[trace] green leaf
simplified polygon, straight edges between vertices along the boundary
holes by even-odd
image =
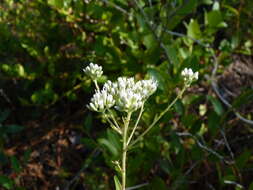
[[[149,31],[144,18],[143,17],[143,16],[137,13],[136,16],[137,21],[139,25],[139,32],[141,33],[145,33]]]
[[[24,154],[22,159],[22,163],[25,164],[29,161],[31,154],[32,150],[31,149],[27,149]]]
[[[158,62],[160,58],[159,56],[156,56],[160,54],[161,50],[157,45],[152,47],[151,48],[146,50],[143,55],[142,53],[141,56],[143,60],[143,63],[144,61],[147,65],[150,64],[150,65]]]
[[[212,27],[218,27],[219,24],[223,21],[221,13],[219,10],[212,10],[214,11],[206,12],[205,15],[205,25]]]
[[[11,76],[18,77],[25,77],[26,75],[25,70],[23,66],[24,65],[18,64],[11,65],[3,64],[2,64],[0,68],[6,73]]]
[[[9,73],[11,69],[11,67],[7,64],[1,64],[1,67],[0,67],[3,72]]]
[[[176,111],[179,115],[183,115],[185,110],[184,111],[184,106],[182,102],[183,101],[178,100],[174,105]]]
[[[214,111],[210,111],[212,112],[208,114],[208,128],[213,135],[214,135],[219,132],[218,131],[217,129],[219,128],[219,126],[220,118],[216,112]]]
[[[0,178],[0,185],[5,188],[9,190],[14,188],[14,182],[12,180],[5,176],[1,175]]]
[[[93,142],[95,141],[90,138],[81,138],[81,143],[85,145],[87,148],[94,149],[96,146],[95,142]]]
[[[26,74],[24,69],[23,65],[19,64],[15,64],[13,70],[14,68],[15,73],[17,73],[17,76],[21,77],[25,77]]]
[[[222,180],[223,182],[226,181],[235,181],[236,180],[236,176],[230,174],[230,175],[223,176]]]
[[[116,2],[118,2],[126,6],[128,6],[128,2],[124,0],[116,0]]]
[[[122,188],[120,181],[119,181],[117,176],[115,174],[114,179],[114,181],[116,190],[121,190]]]
[[[62,8],[64,4],[63,0],[48,0],[48,4],[55,7],[60,9],[61,8]]]
[[[202,2],[205,4],[209,5],[213,4],[213,1],[211,0],[203,0]]]
[[[239,12],[237,9],[229,5],[223,5],[222,4],[223,8],[227,8],[229,11],[233,13],[237,16],[239,16],[240,13]]]
[[[183,119],[181,119],[183,124],[188,128],[191,128],[192,124],[193,126],[194,124],[197,120],[197,119],[196,115],[195,115],[191,113],[187,113],[181,118]]]
[[[117,150],[119,152],[121,148],[120,140],[119,135],[112,130],[111,129],[107,129],[107,137],[109,138],[107,138],[113,145]]]
[[[84,125],[83,126],[86,133],[90,133],[93,123],[93,120],[92,115],[90,112],[86,117],[84,123]]]
[[[237,159],[236,157],[236,165],[237,165],[239,169],[243,169],[246,165],[247,161],[249,161],[251,157],[252,153],[253,152],[249,150],[245,150]]]
[[[174,132],[172,132],[170,136],[171,138],[171,144],[172,148],[174,148],[177,155],[179,151],[183,149],[182,145],[180,141],[180,139],[176,133]]]
[[[154,190],[165,190],[169,189],[167,188],[165,183],[161,178],[157,177],[155,177],[152,181],[149,187],[150,190],[152,189],[152,190],[156,189]]]
[[[104,138],[99,138],[101,139],[98,139],[99,144],[104,145],[109,151],[112,155],[116,157],[117,155],[118,157],[119,153],[117,149],[113,144],[113,143],[108,140]]]
[[[164,78],[161,73],[157,70],[152,68],[149,68],[148,71],[147,71],[150,76],[155,78],[158,83],[158,88],[161,90],[165,90],[166,88],[166,83]]]
[[[198,0],[190,0],[188,1],[184,1],[184,3],[181,7],[176,13],[176,14],[180,15],[184,14],[182,15],[188,15],[186,14],[192,13],[197,6],[198,4]]]
[[[253,102],[253,89],[249,89],[245,91],[239,96],[234,100],[232,104],[233,108],[238,108],[243,105],[245,105],[251,102],[252,100]]]
[[[197,20],[191,19],[190,22],[187,27],[187,34],[188,36],[193,38],[196,39],[201,39],[202,35],[200,28],[200,27]]]
[[[146,47],[148,49],[156,48],[158,44],[157,43],[157,42],[154,37],[153,34],[147,34],[149,35],[145,35],[143,39],[143,43]]]
[[[209,101],[211,101],[212,104],[214,108],[214,110],[218,115],[222,115],[222,114],[224,111],[222,105],[217,98],[211,97],[213,96],[209,96],[207,97]]]
[[[172,64],[177,68],[179,68],[179,61],[176,48],[170,45],[166,45],[165,47],[166,47],[167,52],[170,59],[171,62],[172,60]]]
[[[21,170],[21,166],[19,161],[15,156],[11,156],[11,165],[13,169],[16,173],[19,173]]]
[[[251,182],[251,183],[248,190],[253,190],[253,182]]]
[[[23,43],[20,45],[25,49],[26,49],[29,54],[34,57],[36,57],[40,55],[39,51],[34,47],[32,45]]]
[[[59,97],[58,94],[55,93],[53,89],[50,88],[52,87],[49,87],[45,86],[45,89],[42,89],[38,91],[36,91],[32,94],[31,98],[32,102],[39,105],[44,104],[54,103],[54,102],[58,100]]]

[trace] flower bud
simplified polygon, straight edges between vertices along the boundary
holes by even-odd
[[[89,66],[88,66],[84,69],[83,70],[87,76],[88,75],[92,80],[96,80],[99,79],[102,75],[103,74],[102,67],[97,65],[97,64],[90,63]]]

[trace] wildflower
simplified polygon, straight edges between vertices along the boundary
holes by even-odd
[[[196,72],[194,73],[191,68],[186,68],[181,72],[183,73],[181,73],[184,78],[184,80],[187,86],[189,86],[193,81],[198,79],[198,72]]]
[[[158,85],[156,80],[152,78],[148,80],[142,80],[137,82],[136,84],[138,91],[142,96],[142,98],[145,100],[146,99],[153,94],[156,90]]]
[[[115,105],[115,100],[114,100],[112,95],[107,92],[106,90],[101,90],[103,91],[97,91],[93,96],[91,100],[91,101],[87,107],[92,111],[101,112],[105,111],[105,109],[108,109]]]
[[[117,97],[115,108],[119,110],[120,111],[130,112],[135,111],[141,107],[143,103],[142,96],[138,93],[133,93],[135,92],[131,89],[127,89],[119,91],[118,98]]]
[[[103,90],[107,91],[107,92],[113,96],[115,96],[117,92],[117,84],[116,83],[112,83],[110,80],[106,82],[103,87]]]
[[[153,79],[146,80],[142,80],[137,82],[134,81],[134,78],[120,77],[119,77],[116,82],[107,81],[104,85],[102,89],[102,92],[96,92],[96,93],[93,97],[90,104],[88,106],[91,110],[101,112],[110,107],[115,106],[116,109],[120,111],[126,112],[130,112],[135,111],[141,107],[150,95],[151,95],[156,91],[157,87],[157,82]],[[102,99],[103,101],[100,100]]]
[[[117,86],[119,90],[128,89],[134,89],[135,85],[135,82],[133,77],[129,78],[125,77],[119,77],[117,80]]]
[[[88,75],[92,80],[96,80],[101,77],[103,73],[102,68],[102,67],[97,65],[97,64],[90,63],[89,66],[88,66],[84,69],[83,70],[87,76]]]

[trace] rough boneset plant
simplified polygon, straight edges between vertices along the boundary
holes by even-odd
[[[122,155],[121,160],[118,164],[118,167],[121,174],[121,184],[115,184],[119,189],[124,190],[126,189],[126,167],[127,153],[129,149],[133,147],[133,145],[140,141],[143,136],[150,131],[151,128],[155,126],[165,113],[169,111],[170,109],[179,98],[181,98],[186,88],[190,86],[193,81],[198,79],[198,72],[194,72],[190,69],[186,68],[182,71],[182,75],[184,79],[184,85],[183,89],[179,92],[178,96],[168,105],[166,109],[157,116],[154,119],[150,126],[146,129],[139,136],[134,139],[133,137],[142,115],[144,108],[144,104],[148,99],[156,90],[158,85],[157,81],[153,78],[146,80],[135,81],[134,78],[120,77],[114,82],[108,81],[104,84],[102,89],[99,88],[97,81],[103,74],[102,67],[92,63],[83,70],[91,79],[92,79],[96,87],[96,91],[87,107],[93,111],[99,112],[103,114],[113,130],[120,134],[122,139]],[[132,114],[139,109],[139,114],[137,119],[132,127],[130,127]],[[112,108],[119,112],[123,115],[122,122],[119,122],[112,111]]]

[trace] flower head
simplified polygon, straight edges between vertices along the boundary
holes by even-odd
[[[148,80],[142,80],[137,82],[136,84],[138,91],[141,95],[143,99],[146,99],[153,94],[156,90],[158,85],[157,81],[153,78],[152,78]]]
[[[106,90],[101,90],[103,91],[97,91],[93,96],[91,100],[91,101],[87,107],[91,110],[94,111],[98,112],[102,112],[106,109],[108,109],[115,105],[115,100],[114,100],[112,95],[107,92]]]
[[[119,92],[115,107],[117,109],[120,111],[130,112],[135,111],[142,106],[143,102],[141,95],[137,93],[133,93],[135,92],[131,89],[126,89]]]
[[[116,83],[119,90],[128,89],[133,89],[135,86],[135,82],[133,77],[129,78],[125,77],[120,77],[118,78]]]
[[[186,68],[181,72],[183,73],[181,73],[184,78],[185,83],[188,85],[190,85],[193,81],[198,79],[198,74],[200,73],[196,72],[194,73],[191,68]]]
[[[106,91],[113,96],[115,96],[115,95],[117,92],[117,84],[112,82],[109,80],[104,84],[103,89],[104,90]]]
[[[100,112],[105,110],[107,108],[113,107],[114,105],[117,110],[125,112],[130,112],[135,111],[141,107],[150,95],[151,95],[156,91],[157,87],[157,82],[153,79],[146,80],[142,80],[137,82],[135,82],[134,78],[120,77],[119,77],[116,82],[107,81],[104,85],[102,91],[100,92],[96,92],[96,93],[91,100],[91,102],[88,106],[91,110]]]
[[[102,68],[102,67],[97,65],[97,64],[90,63],[89,66],[88,66],[84,69],[83,70],[87,76],[88,75],[92,80],[96,80],[101,77],[103,73]]]
[[[111,84],[110,86],[110,90],[114,96],[116,101],[115,106],[115,108],[121,111],[125,111],[127,112],[131,111],[135,111],[141,107],[150,95],[151,95],[156,91],[157,87],[157,82],[153,79],[145,80],[141,80],[137,82],[134,81],[134,78],[119,77],[116,82]]]

